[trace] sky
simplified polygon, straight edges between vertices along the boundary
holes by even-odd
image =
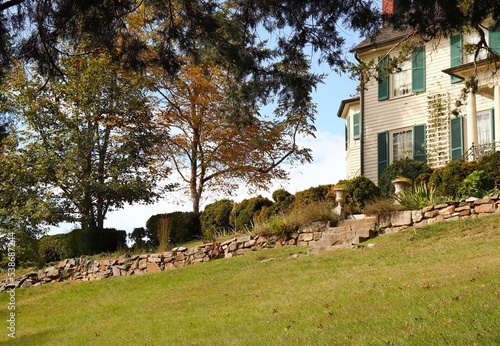
[[[334,72],[326,65],[314,66],[314,72],[328,74],[323,84],[319,84],[313,95],[313,101],[317,106],[317,111],[315,125],[316,129],[315,138],[309,137],[301,139],[297,144],[312,149],[313,162],[309,164],[299,165],[292,167],[285,165],[290,177],[289,181],[278,181],[266,191],[260,191],[250,195],[243,191],[239,191],[229,198],[239,203],[243,199],[259,195],[270,198],[274,190],[282,188],[293,194],[300,191],[323,184],[334,184],[346,177],[344,134],[344,121],[336,116],[342,100],[356,96],[357,82],[350,79],[348,75],[340,75]],[[145,227],[146,222],[152,215],[177,211],[191,211],[191,203],[188,197],[177,193],[169,193],[165,198],[152,205],[127,205],[122,209],[108,213],[105,223],[105,227],[123,230],[129,232],[138,227]],[[350,60],[354,59],[353,54],[349,52],[350,48],[361,41],[357,34],[352,34],[345,31],[343,35],[346,40],[345,55]],[[71,231],[76,226],[69,224],[64,224],[50,230],[49,234],[64,233]],[[207,196],[201,208],[225,197],[224,196]]]

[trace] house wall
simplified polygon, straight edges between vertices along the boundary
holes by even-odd
[[[464,101],[461,107],[456,108],[456,100],[460,100],[464,82],[452,84],[450,76],[441,71],[450,67],[450,43],[448,39],[442,39],[437,45],[434,41],[425,45],[425,70],[426,88],[425,92],[407,95],[382,101],[378,101],[378,82],[374,77],[367,83],[365,92],[363,121],[364,170],[363,174],[374,182],[378,181],[377,133],[409,128],[415,125],[427,124],[427,163],[432,167],[442,166],[450,160],[449,121],[452,110],[457,109],[460,116],[466,117],[467,106]],[[359,57],[365,61],[376,61],[390,49],[394,49],[390,55],[397,55],[398,51],[392,45],[381,45],[369,51],[359,52]],[[476,103],[478,113],[489,110],[494,106],[491,96],[476,95]],[[464,134],[464,152],[465,148],[467,130],[465,117],[463,122]],[[444,112],[440,113],[434,110],[438,104],[444,106]],[[393,162],[391,149],[389,164]]]
[[[356,113],[360,113],[360,108],[359,104],[353,106],[349,107],[347,114],[346,123],[349,122],[349,127],[348,125],[349,133],[348,140],[346,144],[346,169],[347,179],[351,179],[361,174],[361,139],[354,139],[354,135],[353,116]]]

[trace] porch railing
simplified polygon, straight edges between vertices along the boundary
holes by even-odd
[[[493,142],[476,145],[473,144],[460,158],[467,162],[479,160],[481,158],[492,154],[496,151],[500,151],[500,141],[496,141],[498,142]]]

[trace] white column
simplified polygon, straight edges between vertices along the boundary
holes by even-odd
[[[496,149],[498,150],[500,149],[500,89],[500,85],[496,84],[494,88],[494,126],[495,142],[499,144],[496,145]]]
[[[471,90],[468,94],[467,105],[467,139],[466,141],[467,145],[464,151],[469,150],[473,145],[477,145],[478,142],[477,123],[476,96]]]

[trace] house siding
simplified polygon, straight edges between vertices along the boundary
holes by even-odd
[[[360,113],[360,109],[359,105],[355,105],[357,106],[350,107],[348,113],[346,121],[349,121],[350,125],[348,128],[350,133],[347,135],[348,141],[346,148],[346,169],[347,179],[350,179],[360,175],[361,173],[361,139],[355,139],[354,133],[353,118],[353,114]],[[362,119],[360,121],[360,130],[363,125]]]

